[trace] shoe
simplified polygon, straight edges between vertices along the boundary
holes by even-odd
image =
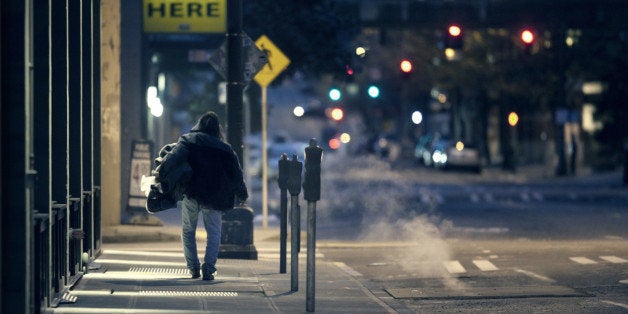
[[[214,274],[209,272],[208,270],[202,269],[202,275],[203,273],[202,280],[207,280],[209,281],[214,280]]]
[[[198,269],[190,269],[189,271],[192,279],[195,279],[200,277],[200,270]]]

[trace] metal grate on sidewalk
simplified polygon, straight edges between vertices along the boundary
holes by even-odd
[[[184,275],[188,275],[188,270],[184,268],[174,268],[152,267],[144,267],[134,266],[129,268],[129,272],[136,273],[142,273],[161,274]]]
[[[175,297],[181,296],[200,297],[238,297],[238,292],[220,291],[167,291],[169,290],[161,291],[149,291],[141,290],[138,292],[139,296],[152,296]]]

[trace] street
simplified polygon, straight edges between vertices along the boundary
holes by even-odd
[[[555,178],[543,173],[543,169],[522,168],[529,173],[507,173],[497,169],[487,169],[480,175],[465,172],[443,171],[412,166],[393,168],[375,159],[353,159],[353,166],[323,174],[324,195],[318,214],[318,252],[356,278],[372,293],[396,311],[423,312],[572,312],[580,313],[628,312],[628,196],[618,173]]]
[[[628,247],[623,240],[562,241],[540,240],[467,240],[454,239],[441,241],[437,247],[408,242],[396,243],[322,243],[319,250],[327,259],[340,262],[372,292],[398,311],[425,312],[528,312],[580,313],[625,312],[628,308],[627,259]]]

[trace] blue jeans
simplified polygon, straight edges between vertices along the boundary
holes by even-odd
[[[214,273],[221,239],[222,211],[215,210],[212,208],[201,205],[195,200],[185,196],[181,203],[182,215],[182,239],[185,259],[188,269],[201,269],[200,261],[199,263],[196,241],[196,231],[199,212],[203,215],[204,226],[207,233],[207,241],[204,261],[202,268],[206,272],[210,274]]]

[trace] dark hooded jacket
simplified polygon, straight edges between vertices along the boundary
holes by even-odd
[[[169,155],[174,155],[162,161],[160,168],[165,169],[175,169],[179,166],[169,164],[187,161],[192,170],[188,185],[184,188],[186,196],[195,200],[202,205],[212,207],[218,210],[227,210],[233,208],[236,196],[243,201],[247,199],[248,195],[243,176],[237,156],[230,146],[219,138],[199,130],[198,125],[189,132],[180,137],[175,148]],[[170,180],[164,176],[163,181]]]
[[[182,144],[187,148],[188,154],[187,160],[192,169],[192,174],[185,194],[203,205],[210,206],[218,210],[225,210],[233,208],[236,196],[242,200],[246,200],[248,195],[243,176],[237,156],[230,146],[219,138],[192,128],[192,131],[180,137],[178,144]]]

